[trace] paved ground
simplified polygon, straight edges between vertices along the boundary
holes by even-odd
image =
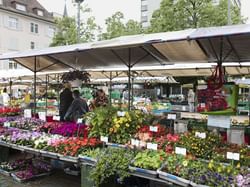
[[[0,174],[0,187],[79,187],[81,186],[80,177],[80,176],[77,177],[64,174],[64,172],[62,171],[55,171],[51,176],[47,176],[27,183],[19,183],[14,181],[11,177],[7,177]]]

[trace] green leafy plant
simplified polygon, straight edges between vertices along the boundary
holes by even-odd
[[[98,155],[96,166],[92,169],[90,177],[94,181],[96,186],[99,186],[104,183],[109,179],[107,178],[119,176],[121,180],[129,176],[129,167],[128,169],[129,164],[133,158],[135,154],[131,151],[123,149],[113,148],[108,148],[101,152],[100,151],[99,157]]]
[[[158,151],[148,150],[144,150],[146,151],[139,152],[134,159],[133,166],[145,169],[154,170],[156,170],[160,168],[162,163],[163,163],[166,158],[167,155],[166,154],[164,151]]]

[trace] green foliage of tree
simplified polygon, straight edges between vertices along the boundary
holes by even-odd
[[[128,35],[133,35],[142,33],[143,31],[141,24],[139,22],[132,20],[130,20],[126,23],[124,23],[124,17],[123,13],[119,12],[117,12],[110,17],[106,19],[105,23],[107,27],[107,28],[106,32],[101,34],[100,39],[100,40],[105,39],[109,39],[121,36]]]
[[[73,17],[63,17],[61,18],[56,18],[55,20],[57,29],[50,46],[57,46],[68,45],[77,43],[77,26],[76,19]],[[100,32],[100,27],[95,23],[95,19],[94,17],[90,17],[85,21],[81,20],[80,25],[80,41],[81,43],[86,42],[94,41],[97,33]],[[81,7],[81,13],[83,14],[91,11],[89,8],[85,7]]]
[[[52,40],[52,43],[49,45],[52,46],[57,46],[74,44],[77,42],[77,38],[76,23],[75,19],[72,17],[65,17],[61,18],[56,18],[56,21],[55,19],[57,30]]]
[[[219,4],[214,4],[212,0],[163,0],[159,9],[154,12],[151,21],[151,25],[147,32],[161,32],[168,31],[181,30],[189,28],[193,28],[214,26],[218,26],[227,25],[227,0],[220,0]],[[232,24],[236,24],[243,23],[244,19],[240,15],[240,11],[238,7],[231,5]]]

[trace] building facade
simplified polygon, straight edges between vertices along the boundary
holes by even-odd
[[[159,9],[160,8],[160,4],[162,0],[141,0],[141,23],[144,29],[145,28],[146,28],[150,26],[150,21],[155,10]]]
[[[0,0],[0,54],[5,53],[18,51],[32,49],[44,48],[49,46],[51,42],[54,35],[55,29],[55,25],[52,14],[47,11],[38,1],[34,0]],[[15,62],[9,61],[2,61],[0,64],[0,69],[13,69],[20,68]]]

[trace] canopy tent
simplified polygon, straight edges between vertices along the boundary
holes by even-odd
[[[136,67],[155,66],[169,64],[185,62],[199,63],[204,62],[245,62],[250,61],[250,25],[232,25],[234,26],[213,27],[207,28],[189,29],[181,31],[142,35],[128,36],[121,37],[110,40],[81,44],[50,48],[39,50],[33,50],[8,54],[0,56],[0,60],[8,59],[12,59],[27,68],[35,72],[34,78],[36,81],[36,73],[44,71],[66,70],[73,69],[79,69],[114,68],[127,68],[128,72],[129,90],[131,81],[131,68]]]

